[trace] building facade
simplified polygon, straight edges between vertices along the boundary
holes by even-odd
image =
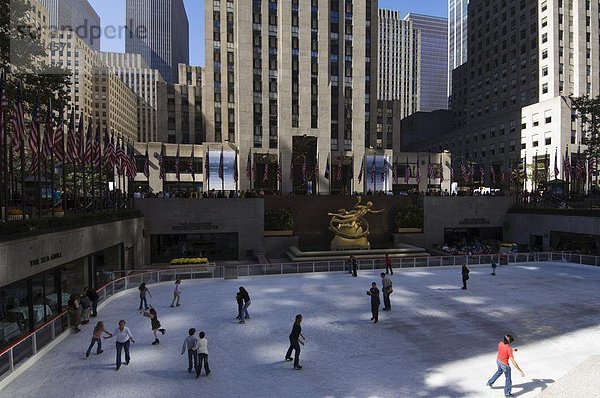
[[[136,95],[137,111],[137,137],[136,141],[147,142],[154,142],[158,141],[158,87],[160,82],[164,82],[158,70],[149,68],[140,54],[117,53],[111,52],[101,52],[99,55],[103,63],[109,67]]]
[[[125,53],[141,54],[147,65],[153,69],[158,69],[166,82],[173,83],[178,82],[178,67],[180,63],[189,64],[189,24],[183,0],[172,0],[156,1],[149,6],[147,0],[126,0],[126,14],[127,34],[125,42]]]
[[[463,64],[467,61],[467,50],[468,6],[469,0],[448,0],[448,97],[450,97],[452,92],[452,71]]]
[[[50,30],[69,30],[74,32],[96,51],[100,51],[101,37],[101,23],[100,18],[94,9],[87,0],[40,0],[48,10]]]
[[[418,109],[422,111],[430,111],[448,108],[447,88],[448,82],[448,20],[443,18],[410,13],[405,18],[406,21],[412,22],[414,28],[420,30],[420,49],[421,53],[420,58],[421,65],[420,76],[420,104]]]
[[[379,40],[378,77],[378,100],[392,101],[397,99],[400,103],[399,117],[403,118],[419,110],[419,104],[421,60],[420,42],[421,32],[413,27],[413,22],[400,19],[400,12],[391,10],[379,9]]]
[[[307,192],[312,188],[325,192],[330,185],[322,176],[328,157],[343,157],[343,183],[337,189],[357,190],[360,161],[366,147],[383,143],[383,133],[375,132],[377,53],[377,0],[322,0],[278,2],[274,0],[240,1],[205,2],[206,80],[203,107],[206,120],[206,139],[210,142],[235,142],[245,160],[247,154],[254,159],[271,159],[282,164],[282,187],[285,192]],[[242,187],[248,189],[253,183],[243,178]],[[277,168],[272,167],[271,172],[276,174]]]

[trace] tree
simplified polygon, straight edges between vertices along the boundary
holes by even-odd
[[[593,99],[586,95],[581,97],[573,98],[573,106],[576,110],[581,123],[583,140],[582,144],[586,144],[587,148],[584,153],[595,160],[595,171],[598,167],[600,158],[600,95]],[[591,176],[590,180],[595,176]]]

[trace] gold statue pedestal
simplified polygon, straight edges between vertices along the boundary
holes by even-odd
[[[335,234],[330,246],[332,251],[359,250],[370,250],[370,245],[368,240],[369,232],[369,223],[364,219],[364,215],[380,213],[384,210],[376,211],[372,209],[373,203],[368,201],[366,205],[361,204],[361,197],[358,195],[356,204],[352,210],[348,211],[344,209],[340,209],[337,213],[328,213],[331,218],[329,226],[329,230]]]
[[[340,226],[337,231],[343,234],[336,234],[333,239],[331,243],[331,251],[356,250],[370,250],[370,243],[368,240],[367,236],[363,236],[363,231],[361,227],[351,226]],[[349,236],[362,236],[359,238],[347,238],[342,235]]]

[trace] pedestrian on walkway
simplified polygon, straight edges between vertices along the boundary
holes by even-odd
[[[388,311],[392,309],[391,308],[390,295],[393,293],[392,282],[391,280],[387,274],[382,272],[381,274],[382,282],[382,286],[384,302],[384,311]]]
[[[238,314],[236,318],[236,319],[241,320],[242,320],[243,314],[242,316],[243,302],[242,294],[239,290],[236,294],[236,300],[238,308]]]
[[[103,332],[110,337],[112,337],[112,334],[106,330],[103,321],[99,321],[95,327],[93,331],[92,339],[90,344],[86,353],[86,359],[90,354],[92,349],[95,343],[97,343],[97,353],[98,355],[103,352],[102,347],[101,339]]]
[[[201,370],[203,366],[207,377],[210,374],[210,370],[208,360],[208,342],[205,336],[205,332],[199,332],[198,349],[198,366],[196,369],[196,378],[200,377]]]
[[[392,262],[391,258],[390,258],[389,254],[386,253],[385,258],[385,265],[386,269],[385,272],[387,275],[388,271],[391,275],[393,275]]]
[[[379,322],[378,321],[378,315],[380,303],[379,290],[376,284],[376,282],[372,282],[372,284],[371,289],[367,291],[367,296],[368,294],[371,298],[371,306],[372,316],[371,320],[375,323]]]
[[[87,295],[87,289],[85,289],[80,297],[81,311],[81,324],[85,325],[89,323],[89,320],[92,308],[92,302],[88,296]]]
[[[174,294],[173,292],[174,296],[172,302],[170,306],[172,308],[175,306],[180,306],[179,300],[180,302],[180,295],[181,293],[180,288],[181,280],[179,279],[177,279],[175,283]]]
[[[81,314],[81,310],[78,295],[72,294],[69,299],[67,304],[70,317],[71,325],[75,333],[79,332],[81,329],[79,328],[80,324]]]
[[[357,277],[357,273],[358,263],[356,257],[353,255],[350,256],[350,257],[352,265],[352,275],[353,277]]]
[[[89,287],[86,293],[92,303],[92,310],[91,317],[96,317],[97,315],[97,307],[99,300],[99,296],[95,288],[91,287]]]
[[[244,324],[246,320],[250,319],[249,314],[247,309],[251,305],[251,301],[248,293],[244,287],[240,287],[239,289],[239,293],[240,293],[244,304],[243,305],[242,311],[240,313],[240,319],[239,323]]]
[[[491,266],[492,270],[491,275],[494,276],[496,275],[496,271],[497,265],[493,260]]]
[[[165,329],[161,328],[161,324],[157,317],[157,313],[155,309],[151,307],[149,311],[145,311],[143,312],[143,316],[150,318],[152,331],[155,339],[152,345],[158,345],[160,342],[158,338],[158,332],[162,333],[163,336],[165,333]]]
[[[467,268],[466,263],[463,263],[461,270],[462,280],[463,284],[462,289],[465,290],[467,289],[467,281],[469,278],[469,276],[470,270]]]
[[[125,327],[126,321],[124,320],[120,320],[118,326],[110,337],[104,337],[107,339],[112,337],[116,337],[116,371],[120,370],[121,364],[121,359],[122,351],[125,350],[125,365],[129,365],[130,361],[130,343],[134,343],[133,337],[129,328]]]
[[[346,261],[346,263],[349,275],[350,274],[352,274],[352,256],[350,256]]]
[[[140,303],[139,310],[142,310],[143,307],[146,310],[150,309],[147,303],[147,295],[152,296],[148,288],[147,288],[145,283],[141,283],[139,287],[138,286],[139,291]]]
[[[198,338],[195,336],[196,330],[195,328],[190,328],[188,332],[189,336],[184,340],[181,352],[181,355],[183,355],[187,348],[188,358],[188,373],[191,373],[193,367],[198,373]]]
[[[512,388],[511,369],[509,361],[510,359],[513,365],[520,373],[522,377],[526,376],[517,363],[514,357],[513,350],[510,345],[515,340],[509,333],[503,337],[503,341],[498,342],[498,353],[496,363],[497,363],[498,369],[494,375],[486,382],[487,386],[491,387],[498,378],[504,373],[505,375],[505,382],[504,393],[505,397],[513,397],[511,392]]]
[[[300,350],[301,352],[300,345],[304,345],[306,340],[302,332],[301,323],[303,319],[302,315],[298,314],[295,318],[295,321],[293,325],[292,330],[289,336],[290,344],[285,356],[285,361],[291,361],[292,351],[295,351],[294,358],[294,369],[298,370],[303,368],[299,364]]]

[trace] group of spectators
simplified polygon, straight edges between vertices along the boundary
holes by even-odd
[[[81,325],[89,324],[89,317],[97,317],[97,307],[99,299],[99,296],[96,290],[92,287],[85,287],[80,294],[75,293],[71,295],[68,304],[68,309],[71,321],[71,325],[73,328],[74,332],[79,332]]]
[[[498,254],[499,250],[499,244],[496,242],[485,242],[483,243],[476,240],[471,243],[456,244],[452,245],[445,242],[441,249],[441,250],[448,254],[455,255],[479,255]]]

